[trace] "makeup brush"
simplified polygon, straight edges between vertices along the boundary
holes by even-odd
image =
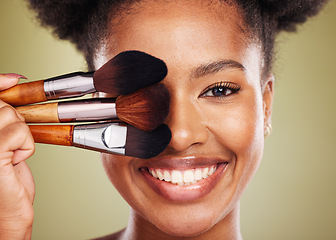
[[[32,133],[35,142],[58,145],[71,146],[107,153],[118,154],[145,159],[154,157],[162,152],[169,144],[171,137],[170,129],[164,124],[160,125],[158,128],[151,132],[142,131],[130,125],[115,123],[104,123],[102,124],[72,125],[30,125],[29,127]]]
[[[0,93],[0,99],[13,106],[25,105],[54,99],[83,96],[83,95],[95,92],[103,92],[108,93],[115,98],[119,95],[126,95],[145,87],[161,81],[167,75],[167,68],[164,62],[159,59],[140,51],[126,51],[120,53],[106,63],[95,72],[77,72],[43,80],[25,83],[17,85]]]
[[[126,122],[135,127],[145,131],[151,131],[158,127],[166,118],[169,112],[169,102],[170,96],[168,90],[164,85],[159,83],[139,90],[131,94],[117,97],[118,98],[97,98],[81,100],[41,104],[18,107],[16,109],[25,119],[26,123],[52,123],[86,121],[100,121],[119,118],[119,120]]]

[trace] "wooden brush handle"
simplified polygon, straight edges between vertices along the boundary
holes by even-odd
[[[47,101],[44,90],[44,83],[43,79],[38,81],[31,82],[20,84],[19,84],[9,89],[0,92],[0,99],[5,102],[13,106],[27,105],[28,104]]]
[[[72,146],[73,144],[73,130],[74,126],[72,125],[30,125],[29,127],[32,134],[35,142],[37,143],[41,143],[57,145]]]
[[[21,114],[25,119],[26,123],[59,123],[58,113],[57,108],[58,110],[58,104],[57,102],[55,103],[40,104],[34,105],[30,105],[26,106],[16,107],[17,112]]]

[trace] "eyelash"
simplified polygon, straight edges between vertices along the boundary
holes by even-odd
[[[234,83],[230,82],[218,82],[220,83],[216,83],[208,87],[201,93],[200,97],[207,97],[224,98],[228,97],[230,95],[237,93],[240,89],[241,87],[238,85]],[[216,97],[216,93],[213,91],[217,91],[216,90],[220,91],[220,94],[222,95],[217,95]],[[206,95],[210,93],[212,95]],[[224,92],[224,96],[223,94]]]

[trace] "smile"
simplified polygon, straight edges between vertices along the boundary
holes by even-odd
[[[194,184],[212,175],[217,169],[217,165],[213,165],[215,166],[192,169],[188,169],[183,171],[175,170],[154,169],[152,168],[148,169],[149,173],[154,177],[160,180],[181,186],[186,186]]]
[[[189,163],[185,166],[180,165],[183,160],[182,160],[177,164],[168,164],[169,166],[154,166],[142,167],[139,169],[141,174],[149,186],[151,188],[158,194],[167,200],[177,202],[182,202],[198,200],[212,191],[223,175],[226,171],[229,162],[215,162],[201,165]]]

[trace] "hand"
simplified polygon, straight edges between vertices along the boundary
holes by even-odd
[[[31,239],[32,224],[34,216],[33,209],[33,202],[35,194],[35,187],[32,174],[25,160],[29,158],[34,152],[34,142],[28,127],[24,122],[24,118],[17,113],[13,107],[0,100],[0,240],[7,239]],[[11,87],[17,84],[18,80],[24,76],[13,74],[0,74],[0,91]]]

